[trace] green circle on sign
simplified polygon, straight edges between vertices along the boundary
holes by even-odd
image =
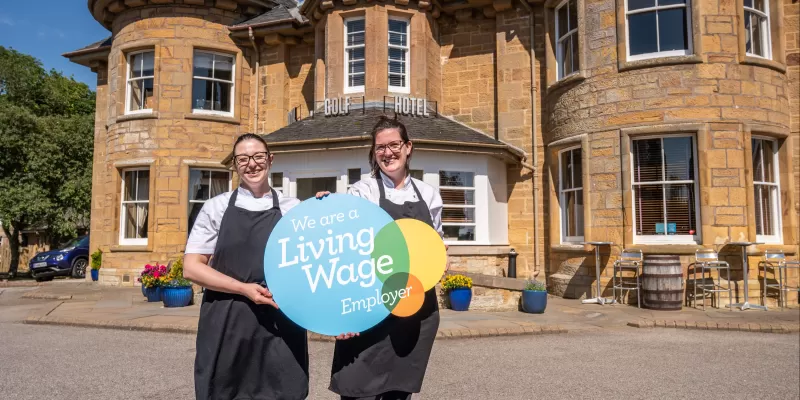
[[[376,262],[376,269],[375,273],[380,281],[385,283],[391,275],[399,273],[409,273],[410,269],[410,258],[406,242],[402,232],[399,227],[395,222],[391,222],[383,227],[378,233],[374,240],[374,248],[372,253],[372,257]],[[381,263],[382,256],[389,256],[392,260],[392,265],[381,268],[377,268]]]

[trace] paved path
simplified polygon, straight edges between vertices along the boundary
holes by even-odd
[[[521,312],[441,311],[440,339],[454,338],[594,331],[608,329],[630,329],[626,326],[645,327],[656,326],[704,329],[776,332],[800,332],[800,309],[760,311],[755,310],[741,311],[717,310],[709,307],[707,311],[685,308],[681,311],[654,311],[623,305],[602,306],[594,304],[583,304],[579,301],[550,297],[545,314],[528,314]],[[30,308],[25,322],[32,323],[191,333],[196,332],[199,309],[197,305],[181,308],[164,308],[161,303],[147,303],[138,288],[124,288],[101,286],[93,283],[64,281],[30,288],[5,288],[7,299],[38,300],[41,306]],[[330,340],[323,337],[312,337],[319,340]],[[4,298],[0,295],[0,308]]]
[[[662,329],[645,330],[629,328],[623,330],[546,335],[436,341],[421,394],[413,399],[459,400],[552,399],[633,399],[694,398],[717,399],[798,399],[800,395],[800,338],[799,334],[768,335],[733,332],[674,331]],[[28,325],[0,321],[0,337],[4,338],[0,351],[0,398],[7,400],[45,399],[116,400],[138,399],[171,400],[193,399],[194,336],[190,335]],[[333,400],[338,398],[327,390],[333,344],[313,341],[310,345],[310,400]]]

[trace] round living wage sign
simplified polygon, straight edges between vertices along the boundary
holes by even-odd
[[[323,199],[309,199],[294,208],[282,218],[275,227],[265,249],[265,275],[268,286],[281,310],[298,325],[313,332],[333,336],[350,332],[362,332],[372,327],[391,314],[401,317],[413,315],[422,307],[425,291],[432,289],[444,273],[447,258],[444,245],[438,233],[427,224],[413,219],[394,220],[380,207],[364,199],[349,195],[333,194]]]

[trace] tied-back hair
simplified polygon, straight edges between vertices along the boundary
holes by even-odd
[[[233,146],[233,152],[235,152],[235,147],[240,143],[246,140],[256,140],[262,143],[266,149],[269,154],[269,147],[265,139],[262,137],[253,133],[245,133],[237,137]]]
[[[377,134],[388,129],[397,129],[404,144],[410,141],[405,125],[399,121],[396,113],[393,119],[386,116],[380,116],[377,123],[374,126],[370,134],[372,139],[372,144],[368,156],[371,169],[371,177],[379,177],[380,167],[376,157],[374,149],[375,149]],[[405,163],[405,174],[408,175],[410,168],[411,153],[409,154]]]

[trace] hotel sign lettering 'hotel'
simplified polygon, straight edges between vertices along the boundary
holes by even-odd
[[[415,116],[430,116],[427,99],[422,98],[400,97],[395,97],[394,110],[396,114]],[[350,114],[351,102],[350,97],[339,97],[341,98],[324,99],[324,116],[337,116]]]

